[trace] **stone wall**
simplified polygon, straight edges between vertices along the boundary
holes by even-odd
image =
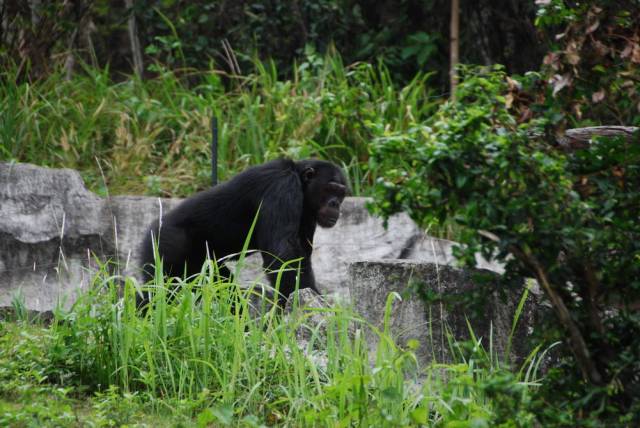
[[[179,204],[181,200],[134,196],[100,197],[88,191],[76,170],[50,169],[23,164],[0,163],[0,314],[16,295],[22,294],[27,310],[39,312],[51,311],[59,301],[67,306],[74,300],[79,290],[88,286],[100,264],[108,260],[118,261],[114,268],[118,274],[138,276],[138,245],[149,224],[159,216]],[[417,282],[426,289],[454,296],[475,286],[473,276],[477,270],[455,268],[452,253],[454,242],[425,236],[404,213],[390,218],[386,230],[381,220],[368,214],[365,198],[347,198],[342,207],[342,215],[336,226],[330,229],[318,228],[314,241],[313,265],[319,289],[324,293],[350,300],[358,313],[374,326],[382,329],[386,297],[394,291],[403,295],[403,299],[393,303],[390,327],[400,346],[415,337],[421,344],[417,354],[421,362],[447,361],[451,356],[445,332],[450,332],[458,339],[469,336],[464,310],[446,308],[442,305],[428,305],[407,291],[407,287]],[[498,355],[506,348],[519,291],[504,301],[492,296],[484,309],[486,316],[473,321],[474,332],[488,348],[490,340]],[[260,255],[250,256],[239,278],[244,283],[267,282],[262,272]],[[514,345],[515,355],[522,355],[524,338],[532,322],[533,311],[529,308],[521,321]],[[502,267],[478,257],[478,266],[496,275],[502,271]],[[368,338],[372,347],[377,339],[373,336]]]
[[[464,269],[427,262],[408,260],[370,260],[351,263],[349,270],[349,287],[356,312],[382,332],[385,327],[384,321],[386,301],[391,293],[396,293],[400,298],[393,299],[388,327],[400,346],[405,346],[410,339],[416,339],[420,344],[416,354],[422,364],[432,361],[442,362],[453,361],[448,335],[458,340],[471,338],[470,325],[475,337],[480,340],[485,350],[503,358],[510,351],[508,358],[522,360],[527,354],[526,338],[534,321],[536,300],[533,294],[527,301],[509,347],[509,339],[516,310],[524,289],[506,290],[505,295],[489,294],[485,301],[473,303],[473,312],[463,304],[464,295],[480,285],[477,276],[483,276],[484,281],[498,280],[498,274],[484,269]],[[430,305],[415,294],[416,288],[435,296],[439,295],[446,296],[446,302],[435,300]],[[368,337],[369,344],[373,347],[378,343],[375,333]]]
[[[100,261],[119,260],[119,274],[136,275],[138,271],[138,245],[149,224],[162,213],[176,206],[181,200],[133,196],[100,197],[87,190],[78,173],[68,169],[49,169],[26,164],[0,163],[0,307],[9,305],[16,294],[23,294],[28,309],[43,311],[52,309],[59,300],[69,303],[73,300],[77,290],[88,285]],[[319,287],[323,292],[349,297],[348,268],[351,263],[361,260],[405,258],[445,264],[452,263],[451,249],[454,243],[425,236],[404,213],[389,219],[388,228],[384,228],[381,220],[370,215],[365,206],[366,198],[347,198],[342,207],[342,215],[337,225],[330,229],[318,228],[314,241],[313,265]],[[257,280],[267,283],[261,272],[260,255],[250,257],[240,279],[245,282]],[[485,267],[497,270],[501,267],[484,262]]]

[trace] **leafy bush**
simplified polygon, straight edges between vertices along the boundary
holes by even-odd
[[[509,78],[499,66],[492,69],[472,68],[463,70],[456,101],[443,104],[436,115],[424,123],[417,122],[405,132],[391,132],[381,123],[375,127],[377,135],[372,146],[372,168],[382,172],[376,183],[374,212],[386,216],[403,210],[424,227],[450,218],[462,227],[458,238],[466,245],[457,252],[463,261],[473,264],[475,251],[504,262],[507,277],[533,277],[538,281],[552,305],[556,316],[542,331],[550,338],[563,336],[567,347],[551,379],[557,380],[548,388],[562,387],[549,395],[560,409],[567,404],[570,416],[569,425],[589,416],[620,422],[639,415],[640,377],[640,318],[637,314],[640,297],[640,146],[636,141],[600,140],[576,152],[563,152],[548,135],[550,120],[541,113],[521,115],[521,100],[531,100],[531,91],[542,85],[535,73],[520,79]]]

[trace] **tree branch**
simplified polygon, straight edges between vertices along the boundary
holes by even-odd
[[[616,126],[596,126],[594,127],[576,128],[566,130],[564,136],[557,139],[558,143],[563,150],[571,151],[586,148],[590,146],[594,137],[602,136],[603,137],[622,137],[626,141],[630,142],[634,141],[638,142],[640,137],[640,127]]]
[[[534,255],[524,251],[515,245],[511,245],[510,250],[515,257],[532,269],[539,283],[545,291],[551,302],[555,312],[561,324],[569,334],[571,344],[571,348],[575,356],[584,378],[596,385],[602,385],[604,381],[594,362],[591,357],[587,346],[583,336],[578,327],[571,317],[570,313],[563,300],[550,282],[544,269]]]

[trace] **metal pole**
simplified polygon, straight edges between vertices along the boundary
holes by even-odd
[[[211,164],[212,186],[217,185],[217,176],[218,154],[218,124],[217,117],[213,116],[211,120],[212,143],[211,146]]]

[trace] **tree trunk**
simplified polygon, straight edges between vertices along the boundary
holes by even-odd
[[[125,0],[125,5],[128,12],[128,30],[133,60],[134,71],[137,76],[141,78],[143,74],[144,70],[143,60],[139,37],[138,36],[137,28],[133,6],[133,0]]]
[[[451,0],[451,12],[450,35],[450,98],[455,101],[455,92],[458,81],[458,77],[456,67],[459,61],[459,15],[460,13],[459,0]]]

